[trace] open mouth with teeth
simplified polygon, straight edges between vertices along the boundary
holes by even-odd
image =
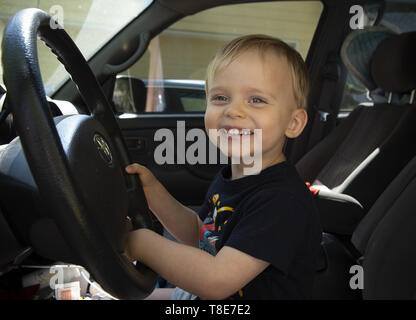
[[[219,131],[220,135],[230,137],[230,138],[234,137],[245,136],[249,136],[253,134],[253,131],[250,129],[245,129],[231,128],[227,130],[226,128],[220,128]]]

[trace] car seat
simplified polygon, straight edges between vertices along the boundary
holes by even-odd
[[[354,233],[352,239],[353,244],[363,255],[361,259],[364,271],[364,280],[363,299],[416,299],[416,249],[415,243],[416,239],[416,217],[414,209],[416,205],[416,157],[406,167],[383,194],[360,224]]]
[[[414,244],[416,240],[416,216],[413,211],[416,204],[416,157],[414,157],[381,195],[353,233],[351,242],[357,252],[352,253],[348,248],[332,235],[324,234],[319,259],[320,267],[316,274],[313,299],[416,299],[416,248]],[[354,275],[351,271],[351,266],[361,266],[363,271],[363,288],[352,289],[350,285],[351,279]]]
[[[414,137],[416,133],[416,108],[412,105],[416,84],[416,62],[413,57],[416,53],[416,32],[397,35],[379,28],[359,30],[350,34],[345,41],[342,49],[344,62],[351,72],[359,77],[372,92],[384,92],[388,97],[388,102],[380,102],[380,94],[373,105],[360,105],[353,110],[348,117],[299,161],[296,165],[300,175],[306,181],[313,181],[312,186],[327,190],[315,196],[320,211],[323,231],[335,234],[351,235],[357,225],[387,186],[416,153],[416,141]],[[400,104],[399,100],[404,94],[408,99],[405,104]],[[353,203],[344,197],[353,199],[358,203]],[[339,200],[340,194],[344,199]],[[364,57],[357,58],[360,54]]]

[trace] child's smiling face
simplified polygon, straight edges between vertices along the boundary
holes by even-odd
[[[217,70],[209,86],[207,94],[207,107],[205,115],[205,130],[214,129],[219,130],[223,137],[229,140],[228,157],[232,157],[232,139],[250,139],[251,144],[250,153],[253,154],[254,139],[253,134],[254,129],[262,129],[262,160],[264,168],[285,160],[282,151],[286,137],[293,138],[300,134],[306,124],[307,116],[305,110],[297,108],[294,93],[291,70],[284,57],[280,57],[270,51],[261,55],[255,50],[249,50],[239,55],[228,65]]]

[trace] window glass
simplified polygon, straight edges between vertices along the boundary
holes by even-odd
[[[152,40],[147,51],[137,63],[119,75],[116,81],[126,81],[119,78],[129,79],[133,82],[141,81],[146,87],[145,99],[135,100],[136,92],[141,85],[130,86],[129,99],[135,106],[130,105],[129,109],[125,109],[119,104],[120,98],[123,94],[116,87],[113,102],[118,113],[133,112],[137,113],[148,112],[180,113],[189,112],[203,112],[205,108],[205,100],[204,83],[206,67],[220,47],[237,37],[248,34],[265,34],[280,38],[298,50],[305,60],[323,8],[320,1],[280,1],[274,2],[229,5],[214,8],[186,17],[173,25]],[[152,81],[157,85],[151,87],[147,84]]]
[[[367,103],[372,101],[367,88],[358,80],[352,75],[348,72],[345,86],[341,105],[340,112],[345,112],[349,113],[356,107],[360,104]]]
[[[109,0],[68,0],[64,1],[42,0],[2,0],[0,3],[0,41],[2,40],[4,29],[10,17],[17,12],[25,8],[38,8],[46,12],[63,26],[65,30],[74,41],[87,60],[103,46],[117,33],[153,2],[153,0],[121,0],[117,1]],[[68,78],[68,74],[62,65],[45,45],[38,39],[38,57],[41,71],[41,75],[45,86],[46,94],[51,95]],[[2,68],[0,65],[0,81],[2,81]],[[52,27],[57,26],[51,23]]]
[[[340,107],[339,112],[338,118],[344,118],[355,108],[360,104],[365,103],[371,103],[371,98],[369,94],[369,91],[365,85],[355,77],[347,68],[347,76],[346,80],[342,99]],[[363,7],[364,18],[363,21],[363,28],[368,28],[374,25],[377,20],[380,10],[381,9],[380,4],[371,4]],[[361,71],[363,77],[365,73],[362,69]],[[351,32],[355,32],[352,29]]]
[[[378,4],[372,4],[364,6],[364,28],[369,28],[376,25],[398,34],[405,32],[416,31],[416,4],[410,1],[404,0],[387,0],[384,5]],[[387,102],[388,98],[388,93],[384,92],[378,88],[373,89],[370,91],[363,82],[354,77],[347,69],[348,73],[344,90],[343,97],[340,108],[339,118],[344,118],[355,108],[359,105],[365,103],[369,104]],[[393,93],[392,98],[392,102],[399,103],[407,103],[409,100],[409,93],[401,94]],[[366,75],[367,82],[374,82],[367,77],[371,77],[369,70],[359,70],[362,76]],[[356,69],[366,64],[361,63],[361,65],[355,65]],[[368,46],[363,47],[372,49]]]

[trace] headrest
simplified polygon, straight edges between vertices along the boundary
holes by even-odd
[[[341,58],[345,66],[351,74],[361,82],[369,91],[376,89],[377,87],[372,78],[370,64],[372,56],[381,42],[395,34],[394,32],[384,27],[378,26],[363,29],[359,29],[352,32],[345,39],[341,48]]]
[[[391,92],[402,93],[409,92],[416,88],[416,32],[410,32],[408,33],[403,33],[399,35],[395,35],[382,41],[377,48],[371,61],[371,72],[373,80],[377,85],[377,86],[387,92]]]

